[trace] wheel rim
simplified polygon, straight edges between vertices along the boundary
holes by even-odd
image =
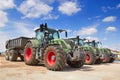
[[[31,57],[32,53],[31,48],[27,48],[26,50],[25,57],[27,61],[29,61]]]
[[[104,56],[103,61],[106,61],[106,58]]]
[[[91,59],[89,53],[88,55],[87,53],[86,62],[90,62]]]
[[[49,53],[48,51],[47,58],[47,63],[51,66],[53,66],[56,62],[56,57],[55,52],[51,51]]]

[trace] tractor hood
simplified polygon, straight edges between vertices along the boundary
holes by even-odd
[[[52,42],[50,43],[55,44],[59,44],[62,49],[64,49],[65,52],[68,52],[72,50],[71,46],[68,44],[67,44],[65,40],[61,39],[54,39],[50,41]]]

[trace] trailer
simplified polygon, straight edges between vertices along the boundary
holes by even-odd
[[[6,49],[6,55],[5,56],[6,60],[15,61],[16,61],[19,56],[21,59],[22,60],[24,60],[23,54],[24,48],[28,40],[32,38],[24,37],[18,37],[20,38],[11,39],[7,41],[6,42],[6,47],[7,51]]]

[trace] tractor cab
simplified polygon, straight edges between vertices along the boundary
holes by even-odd
[[[71,49],[70,45],[66,43],[63,39],[60,38],[60,33],[65,32],[65,37],[67,37],[67,31],[65,30],[59,29],[59,30],[48,28],[47,24],[43,25],[45,24],[41,24],[39,28],[35,30],[36,34],[36,38],[40,43],[43,42],[48,42],[50,44],[56,44],[60,45],[61,48],[64,48],[65,51],[71,50]]]
[[[94,41],[96,40],[90,41],[88,39],[88,42],[85,42],[85,45],[91,46],[95,48],[98,48],[98,42]]]
[[[42,23],[40,26],[41,27],[35,30],[36,34],[36,39],[40,41],[45,39],[45,38],[49,41],[53,39],[59,39],[59,32],[57,30],[49,28],[47,28],[47,24],[43,25]]]

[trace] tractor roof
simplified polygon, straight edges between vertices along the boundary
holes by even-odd
[[[57,32],[57,30],[51,28],[47,28],[47,31],[50,33]],[[41,31],[41,28],[39,28],[35,30],[36,33],[39,29],[42,33],[44,31]]]

